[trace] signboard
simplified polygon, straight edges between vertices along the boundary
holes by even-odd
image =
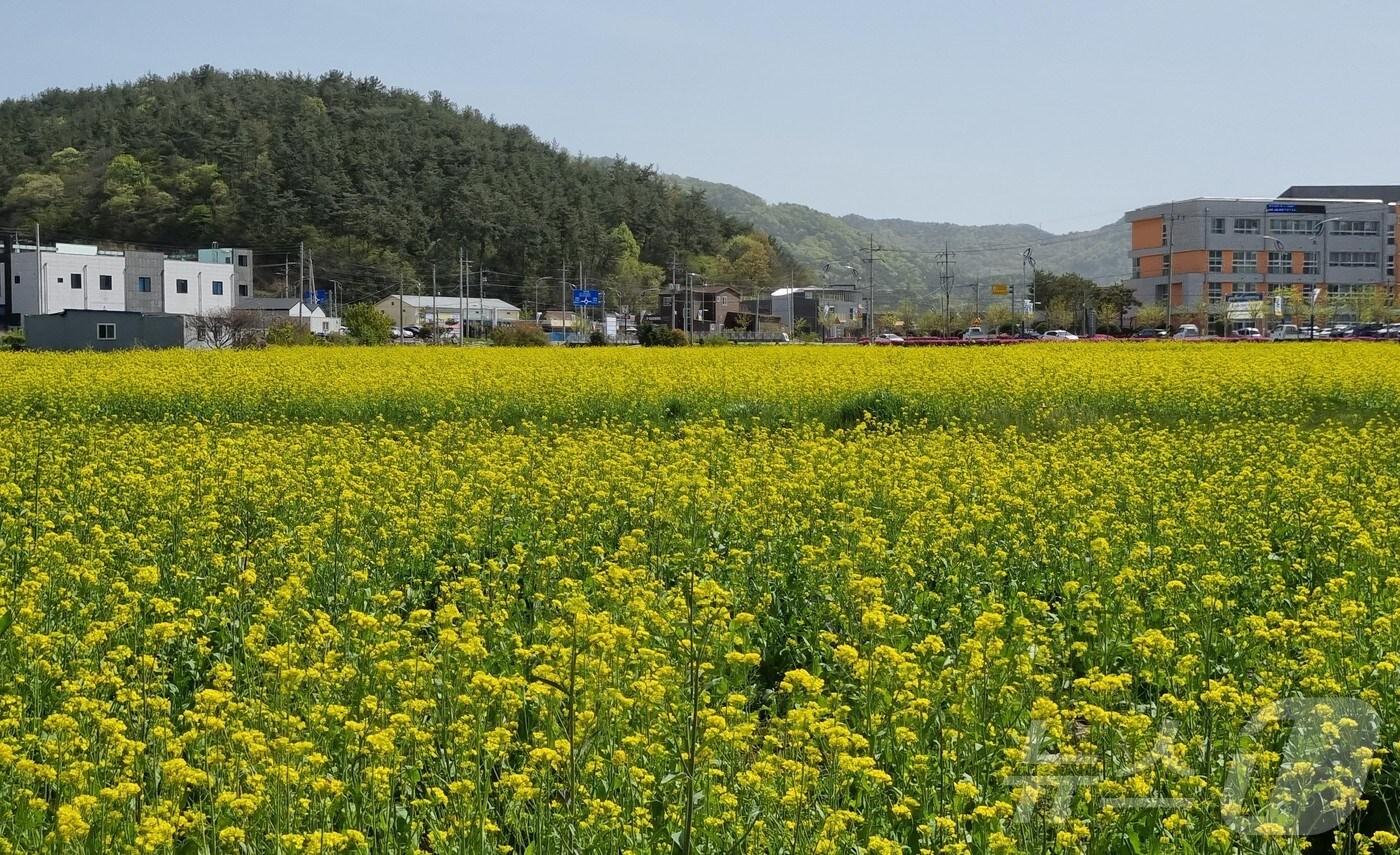
[[[322,288],[315,291],[306,291],[303,295],[303,301],[309,305],[314,306],[328,303],[330,298],[330,291]]]
[[[1227,317],[1232,321],[1244,322],[1251,321],[1262,315],[1264,308],[1264,297],[1256,292],[1234,292],[1227,297]]]
[[[995,296],[1006,296],[1008,293],[1008,286],[1004,283],[993,283],[991,287],[991,293]]]
[[[1289,202],[1273,202],[1266,205],[1267,213],[1290,214],[1326,214],[1326,209],[1325,205],[1309,204],[1301,204]]]
[[[578,307],[593,307],[601,305],[601,291],[597,289],[573,289],[572,294],[573,306]]]

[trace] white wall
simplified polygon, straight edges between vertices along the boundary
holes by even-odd
[[[42,252],[42,286],[35,271],[36,254],[32,251],[17,252],[13,260],[13,272],[20,280],[12,284],[14,311],[21,314],[54,314],[68,309],[123,310],[125,306],[125,260],[122,254],[84,254],[49,252]],[[102,289],[102,276],[108,276],[110,284],[107,290]],[[79,277],[81,288],[72,288],[74,275]]]
[[[233,307],[234,271],[233,265],[185,261],[167,259],[164,264],[164,306],[167,313],[186,315],[208,314],[212,312],[229,309]],[[177,293],[179,279],[187,281],[187,293]],[[222,283],[222,295],[215,295],[213,291],[215,282]]]

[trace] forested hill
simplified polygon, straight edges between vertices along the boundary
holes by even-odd
[[[828,261],[845,262],[860,254],[870,234],[886,251],[877,253],[877,280],[889,294],[925,297],[937,288],[942,267],[936,254],[947,246],[954,252],[952,270],[956,283],[1014,281],[1021,275],[1021,255],[1028,246],[1041,269],[1065,273],[1076,273],[1103,283],[1127,278],[1128,226],[1122,221],[1089,231],[1057,235],[1027,224],[977,226],[892,219],[873,219],[851,214],[839,217],[799,204],[770,202],[738,187],[686,177],[669,176],[681,188],[704,191],[709,202],[721,210],[771,235],[800,262],[815,266]]]
[[[501,125],[432,92],[428,97],[335,72],[316,77],[204,70],[77,91],[50,90],[32,98],[0,102],[0,226],[29,230],[37,220],[47,237],[188,247],[211,244],[283,249],[304,240],[316,250],[317,278],[334,276],[366,296],[402,275],[422,277],[433,262],[455,277],[458,249],[521,282],[584,264],[591,278],[616,267],[618,253],[627,249],[614,227],[628,224],[643,263],[661,264],[719,253],[745,230],[743,224],[708,205],[701,191],[677,188],[646,168],[616,159],[599,166],[539,140],[526,127]],[[646,265],[648,284],[660,274]]]

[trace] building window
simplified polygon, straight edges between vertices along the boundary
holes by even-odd
[[[1375,252],[1329,252],[1328,267],[1356,268],[1375,268],[1379,266],[1379,253]]]
[[[1271,251],[1268,255],[1268,272],[1272,274],[1281,273],[1292,273],[1292,260],[1291,253]]]
[[[83,285],[82,276],[81,274],[75,273],[70,275],[70,285],[73,290],[81,289]]]
[[[1386,271],[1386,276],[1395,276],[1395,260],[1393,255],[1387,256]]]
[[[241,297],[248,297],[248,284],[240,282],[238,285],[238,295]]]
[[[1233,224],[1233,230],[1235,234],[1260,234],[1260,219],[1256,218],[1235,218]]]
[[[21,284],[21,277],[20,275],[16,275],[12,278],[14,279],[14,284]]]
[[[1132,266],[1132,278],[1137,279],[1141,279],[1141,269],[1140,258],[1134,258],[1131,260]],[[663,305],[669,305],[669,298],[663,298]]]
[[[1171,276],[1171,255],[1163,255],[1161,258],[1162,276]]]
[[[215,280],[211,284],[211,294],[217,296],[223,295],[223,282]]]
[[[1208,272],[1223,272],[1223,250],[1208,250]]]
[[[111,275],[99,275],[99,289],[105,291],[109,291],[113,290],[113,280]]]
[[[1268,293],[1271,298],[1279,295],[1283,293],[1285,287],[1283,284],[1275,282],[1270,282],[1268,288]]]
[[[248,254],[239,254],[237,264],[241,267],[247,267],[249,263]]]
[[[1344,220],[1333,223],[1333,235],[1352,236],[1367,236],[1372,237],[1379,236],[1379,221],[1359,221]]]
[[[1390,246],[1395,244],[1396,230],[1396,226],[1393,222],[1387,225],[1387,242]]]
[[[1211,234],[1222,235],[1226,233],[1226,222],[1225,218],[1211,218]]]
[[[1256,251],[1238,250],[1232,251],[1232,260],[1231,273],[1253,273],[1257,272]]]
[[[1165,306],[1169,299],[1169,283],[1161,283],[1156,286],[1155,290],[1156,304]]]
[[[137,291],[145,293],[150,293],[152,286],[152,282],[150,277],[146,276],[139,276],[137,279]]]
[[[1168,233],[1168,226],[1165,220],[1164,220],[1161,227],[1161,246],[1167,246],[1169,234]]]
[[[1218,282],[1210,282],[1208,286],[1209,301],[1213,303],[1221,302],[1222,298],[1222,284]]]
[[[97,323],[97,336],[98,340],[108,341],[115,340],[116,336],[116,329],[114,323]]]
[[[184,279],[177,279],[175,284],[176,294],[187,294],[189,290],[188,287],[188,280]]]
[[[1315,220],[1285,219],[1269,219],[1269,231],[1274,234],[1313,234],[1317,229],[1319,221]]]
[[[1317,275],[1320,271],[1319,252],[1304,252],[1303,275]]]
[[[196,341],[201,343],[206,341],[206,329],[202,324],[196,326]]]

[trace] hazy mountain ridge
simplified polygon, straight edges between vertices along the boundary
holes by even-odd
[[[704,190],[706,200],[722,211],[778,238],[800,261],[818,267],[826,262],[853,263],[873,233],[877,248],[876,280],[881,291],[890,296],[926,294],[940,287],[941,262],[934,255],[946,246],[954,252],[952,270],[955,284],[1018,280],[1022,272],[1022,254],[1028,246],[1037,265],[1046,270],[1077,273],[1106,284],[1128,277],[1128,226],[1123,220],[1091,230],[1058,235],[1028,224],[966,226],[957,224],[869,218],[855,214],[837,216],[795,203],[771,203],[759,196],[735,186],[680,176],[667,176],[683,188]],[[967,296],[967,291],[959,287],[958,296]]]

